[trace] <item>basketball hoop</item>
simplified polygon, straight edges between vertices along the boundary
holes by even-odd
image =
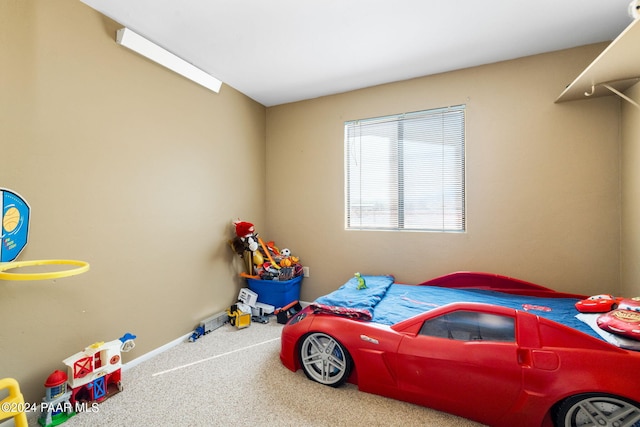
[[[35,260],[31,261],[25,261],[9,262],[0,264],[0,280],[24,281],[31,280],[45,280],[62,278],[81,274],[89,270],[89,264],[83,261],[69,260]],[[40,266],[42,265],[70,265],[76,267],[67,270],[51,272],[35,273],[15,273],[5,272],[8,270],[24,267],[35,266]]]

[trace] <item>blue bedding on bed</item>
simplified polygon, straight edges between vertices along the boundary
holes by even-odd
[[[358,282],[355,276],[335,291],[316,300],[317,303],[333,306],[346,307],[365,310],[369,310],[373,314],[375,306],[380,302],[387,292],[389,287],[394,283],[394,276],[362,276],[366,284],[366,289],[357,290]]]
[[[453,302],[472,302],[493,304],[530,312],[581,331],[594,337],[601,338],[592,328],[575,317],[577,313],[575,306],[577,299],[569,298],[544,298],[509,294],[493,291],[469,289],[457,289],[429,286],[422,286],[395,284],[393,276],[363,276],[367,285],[367,289],[357,290],[357,280],[353,278],[333,292],[316,300],[317,303],[368,310],[372,315],[372,321],[383,324],[392,325],[416,315]]]

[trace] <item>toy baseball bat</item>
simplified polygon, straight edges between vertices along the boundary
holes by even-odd
[[[263,240],[259,237],[258,238],[259,244],[260,244],[266,255],[272,266],[279,270],[280,268],[280,266],[276,263],[274,261],[270,254],[270,253],[265,244]]]

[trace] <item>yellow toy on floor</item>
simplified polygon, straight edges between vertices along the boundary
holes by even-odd
[[[230,323],[238,329],[246,328],[251,325],[251,317],[252,315],[250,309],[246,311],[241,309],[242,304],[235,304],[226,310],[230,320]]]
[[[15,426],[18,427],[28,427],[27,417],[25,411],[25,404],[23,396],[20,390],[18,382],[12,378],[0,379],[0,390],[8,389],[9,395],[0,402],[0,421],[13,417]]]

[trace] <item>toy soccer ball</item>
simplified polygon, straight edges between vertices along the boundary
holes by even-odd
[[[290,249],[286,248],[285,248],[280,251],[282,252],[280,252],[283,257],[288,257],[292,254],[291,253]]]
[[[635,20],[636,19],[640,16],[640,1],[638,0],[632,0],[629,5],[628,8],[628,13],[631,18]]]

